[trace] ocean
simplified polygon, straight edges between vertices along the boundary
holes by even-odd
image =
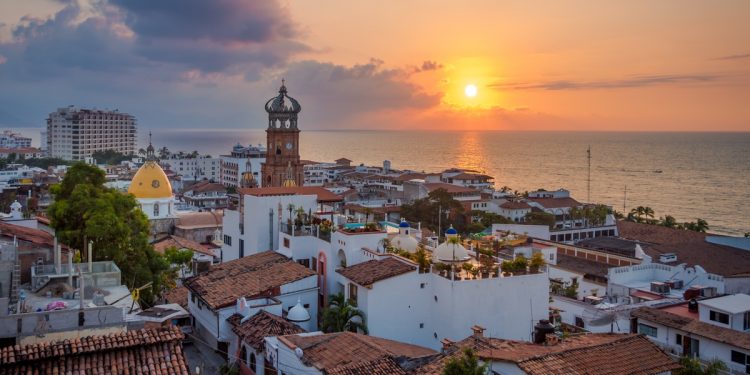
[[[517,191],[566,188],[578,201],[587,202],[587,149],[591,147],[591,201],[610,205],[622,212],[637,206],[648,206],[654,209],[657,218],[668,214],[681,221],[708,220],[711,232],[740,235],[750,231],[750,210],[746,207],[750,199],[750,133],[646,133],[624,132],[472,132],[386,131],[312,131],[303,129],[300,137],[301,157],[308,160],[331,161],[343,157],[368,165],[382,165],[384,160],[391,160],[392,168],[434,172],[453,167],[476,169],[494,177],[496,189],[505,186]],[[154,146],[166,145],[171,150],[197,151],[215,156],[228,153],[234,144],[265,144],[265,131],[260,129],[234,130],[204,130],[154,131]],[[146,142],[147,134],[140,133],[141,142]]]

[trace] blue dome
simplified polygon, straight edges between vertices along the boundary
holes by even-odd
[[[399,225],[400,228],[409,228],[410,226],[408,222],[404,220],[402,220]]]
[[[452,226],[446,230],[445,234],[448,235],[456,235],[458,230],[454,229]]]

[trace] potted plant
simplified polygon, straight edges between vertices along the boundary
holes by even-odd
[[[480,272],[480,269],[477,267],[473,267],[471,271],[469,271],[474,279],[476,279]]]
[[[501,263],[501,269],[503,273],[503,276],[510,276],[511,272],[515,271],[514,270],[514,267],[513,262],[506,260]]]
[[[541,268],[546,264],[543,254],[540,252],[533,254],[531,259],[529,263],[529,268],[532,273],[538,273]]]
[[[470,263],[463,263],[461,267],[467,273],[467,277],[468,279],[468,274],[472,273],[474,266]]]
[[[526,257],[522,254],[519,254],[513,261],[513,267],[514,273],[522,274],[526,274],[527,272],[528,261]]]
[[[489,274],[492,270],[494,266],[494,258],[491,256],[486,254],[482,254],[480,258],[480,265],[479,270],[481,271],[482,277],[483,278],[488,278]]]

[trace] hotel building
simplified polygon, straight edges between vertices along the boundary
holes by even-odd
[[[73,106],[69,106],[50,113],[47,122],[47,148],[49,156],[70,160],[84,160],[97,151],[113,150],[125,154],[131,154],[135,153],[136,135],[136,120],[134,116],[116,111],[84,109]]]

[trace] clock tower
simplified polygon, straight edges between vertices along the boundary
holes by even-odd
[[[267,141],[266,161],[262,164],[262,187],[303,186],[303,168],[300,162],[299,149],[299,135],[300,131],[297,125],[298,114],[301,110],[300,104],[294,99],[288,96],[284,80],[277,96],[270,99],[265,105],[265,109],[268,114]]]

